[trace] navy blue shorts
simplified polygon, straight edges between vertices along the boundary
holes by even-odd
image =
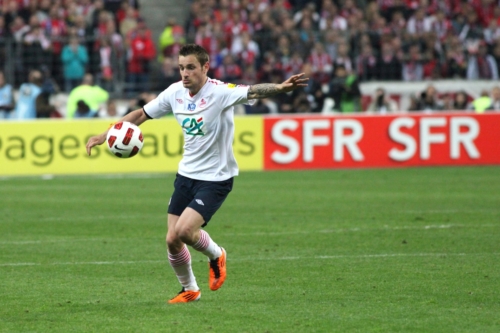
[[[193,179],[177,174],[174,184],[174,192],[170,200],[168,211],[169,214],[180,216],[186,207],[190,207],[202,215],[204,221],[203,228],[209,222],[211,218],[220,207],[232,189],[233,185],[233,178],[223,181],[205,181]]]

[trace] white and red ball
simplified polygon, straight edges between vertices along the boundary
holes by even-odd
[[[106,144],[111,153],[120,158],[129,158],[134,156],[143,148],[143,136],[139,127],[132,123],[128,122],[117,122],[108,131],[106,140]]]

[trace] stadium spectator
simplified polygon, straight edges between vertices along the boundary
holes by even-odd
[[[14,41],[18,42],[16,43],[21,43],[23,39],[23,37],[31,28],[30,26],[26,24],[22,17],[18,16],[14,18],[14,20],[9,26],[10,34],[14,37]]]
[[[115,13],[121,8],[122,2],[124,0],[104,0],[104,9],[109,12]]]
[[[465,2],[462,7],[462,11],[465,18],[465,24],[461,28],[459,33],[459,37],[462,41],[475,40],[479,40],[484,37],[484,33],[476,11],[471,8],[470,10],[467,10],[468,6]]]
[[[25,71],[28,71],[39,68],[40,64],[51,64],[51,43],[50,39],[46,36],[44,31],[37,22],[33,22],[31,26],[31,30],[23,36],[23,42],[24,45],[23,50],[23,55],[24,65]],[[35,16],[32,16],[33,21],[34,21]]]
[[[331,76],[333,66],[333,62],[329,55],[326,52],[322,43],[316,42],[313,49],[308,57],[307,62],[312,65],[311,69],[313,74],[313,77],[323,83],[327,83]],[[340,62],[344,59],[340,53],[340,46],[339,49],[339,53],[336,59]]]
[[[350,73],[356,74],[352,72],[354,72],[355,68],[350,56],[350,49],[349,44],[345,41],[340,41],[338,45],[337,54],[336,58],[333,61],[333,65],[334,69],[337,66],[341,65],[346,69],[347,73],[352,74]]]
[[[163,60],[160,72],[159,70],[160,76],[157,81],[159,85],[155,89],[156,91],[160,91],[164,89],[164,87],[174,83],[180,81],[180,78],[178,70],[176,61],[171,57],[167,57]]]
[[[56,6],[52,6],[49,12],[49,18],[41,23],[42,28],[44,29],[44,33],[48,38],[51,42],[51,57],[50,57],[52,61],[50,65],[52,69],[52,75],[59,83],[63,81],[63,75],[61,72],[62,63],[61,60],[61,54],[63,46],[63,39],[67,34],[67,27],[65,22],[61,14],[60,9]]]
[[[106,104],[106,112],[104,116],[101,118],[116,118],[119,116],[118,113],[116,102],[113,100],[108,100],[108,102]]]
[[[11,113],[15,106],[13,93],[13,89],[12,85],[11,85],[6,82],[4,73],[0,70],[0,119],[7,119],[11,118]]]
[[[153,41],[151,37],[151,32],[147,27],[143,19],[140,19],[135,33],[131,37],[130,47],[128,51],[129,56],[128,61],[128,75],[127,73],[129,87],[128,91],[131,92],[136,93],[141,90],[149,90],[149,76],[151,68],[151,63],[154,59],[156,55],[156,49]]]
[[[294,51],[296,52],[293,52],[290,58],[286,60],[283,64],[283,70],[285,74],[285,76],[290,76],[290,73],[295,73],[300,72],[303,65],[304,65],[304,61],[299,51]]]
[[[319,29],[320,21],[320,16],[317,11],[315,3],[311,2],[309,2],[301,9],[294,14],[293,19],[294,23],[297,27],[301,25],[302,21],[306,19],[311,21],[314,30],[318,30]]]
[[[466,77],[467,67],[467,59],[464,52],[463,47],[459,39],[455,37],[451,37],[448,43],[447,48],[445,52],[445,57],[446,61],[443,66],[443,70],[446,77],[451,78],[456,78],[463,79]]]
[[[96,76],[96,83],[103,88],[109,92],[113,90],[113,84],[114,74],[118,68],[116,63],[117,57],[113,48],[110,43],[109,39],[105,37],[101,37],[99,41],[99,50],[98,48],[100,64],[100,69]]]
[[[116,20],[116,24],[119,26],[121,22],[125,19],[128,10],[131,6],[128,0],[125,0],[121,2],[120,7],[116,12],[115,18]]]
[[[88,104],[82,100],[78,100],[76,104],[76,109],[74,114],[74,118],[93,118],[98,116],[98,112],[94,110],[91,110]]]
[[[122,36],[125,36],[130,32],[136,29],[138,23],[137,19],[138,19],[137,11],[134,8],[130,7],[127,10],[125,18],[121,21],[119,26],[119,30]]]
[[[390,98],[390,97],[383,88],[377,88],[373,100],[368,107],[367,112],[371,113],[382,114],[394,113],[398,112],[398,106],[396,102]]]
[[[495,58],[490,54],[488,52],[487,46],[484,41],[480,41],[480,42],[468,45],[469,57],[467,67],[467,79],[470,80],[484,79],[489,80],[498,80],[499,76],[499,72]]]
[[[491,104],[488,110],[495,111],[500,111],[500,87],[498,86],[496,86],[492,89],[491,94]]]
[[[102,12],[105,12],[103,0],[94,0],[93,5],[89,9],[87,16],[90,23],[90,27],[94,32],[97,28],[98,30],[99,22],[99,16],[100,18]]]
[[[409,19],[407,23],[407,30],[410,35],[415,39],[421,38],[424,34],[431,31],[432,27],[432,18],[426,15],[426,8],[423,6],[419,6],[414,13]]]
[[[94,85],[92,74],[86,73],[83,78],[82,83],[71,91],[68,97],[66,115],[67,118],[73,118],[77,117],[76,113],[78,108],[78,102],[81,101],[88,106],[89,110],[85,111],[85,106],[80,102],[80,111],[88,116],[92,116],[98,113],[101,105],[107,101],[109,97],[109,93],[105,90],[98,86]]]
[[[313,76],[312,67],[310,63],[304,63],[302,67],[296,72],[304,73],[304,76],[309,78],[307,86],[300,90],[296,90],[292,93],[292,97],[295,101],[299,94],[304,94],[309,105],[307,106],[308,112],[313,112],[318,113],[322,112],[324,104],[325,96],[322,89],[322,82],[317,79]],[[306,106],[303,102],[300,106]]]
[[[49,92],[42,89],[41,93],[38,96],[36,100],[36,118],[62,118],[61,113],[57,109],[55,105],[51,104],[50,99],[51,95]]]
[[[239,64],[244,67],[247,65],[255,66],[257,59],[260,55],[259,45],[253,40],[248,32],[242,32],[240,39],[234,41],[231,48],[231,52],[238,60]]]
[[[339,33],[337,30],[329,29],[323,32],[323,43],[326,53],[329,55],[330,59],[335,59],[337,54],[338,42],[339,38]],[[301,51],[304,52],[304,50]]]
[[[164,29],[160,35],[158,44],[159,46],[159,51],[160,61],[162,61],[164,56],[171,56],[178,53],[178,49],[173,46],[178,45],[185,44],[185,35],[184,28],[178,24],[175,18],[169,18],[166,25]],[[180,46],[177,47],[180,48]]]
[[[378,68],[377,63],[377,59],[370,44],[366,44],[362,46],[361,54],[357,57],[356,61],[356,65],[357,73],[361,81],[369,81],[377,78],[377,74]]]
[[[88,26],[84,16],[82,15],[78,15],[74,17],[74,20],[72,25],[68,27],[68,36],[75,36],[79,38],[80,43],[82,43],[82,45],[93,37],[93,33],[91,29]]]
[[[333,110],[337,112],[346,113],[358,112],[361,111],[360,102],[361,93],[359,87],[358,80],[355,74],[349,74],[344,65],[341,64],[336,66],[334,76],[329,85],[329,96],[334,100]]]
[[[15,112],[15,119],[32,119],[36,118],[37,114],[36,105],[36,101],[41,92],[42,92],[41,87],[43,81],[41,72],[37,70],[30,70],[28,77],[28,82],[21,84],[19,91],[19,95],[16,103]]]
[[[79,44],[79,39],[76,36],[70,37],[69,42],[63,49],[61,53],[61,57],[63,65],[63,70],[64,82],[65,91],[68,93],[78,85],[80,84],[84,76],[87,64],[88,64],[89,60],[87,49],[83,46]]]
[[[489,93],[487,90],[483,90],[481,93],[480,97],[477,98],[473,100],[472,104],[473,110],[477,113],[483,113],[491,107],[492,103],[492,98],[491,98]]]
[[[6,43],[10,41],[9,40],[11,36],[9,29],[6,27],[4,18],[0,13],[0,64],[5,64],[7,58],[6,57],[5,51]]]
[[[242,68],[236,62],[232,54],[226,54],[223,61],[222,65],[217,68],[214,72],[215,76],[219,78],[224,82],[239,82],[243,75]]]
[[[45,92],[49,94],[49,95],[53,95],[59,93],[60,91],[59,85],[57,83],[54,78],[53,78],[49,67],[45,65],[40,66],[40,70],[42,74],[43,79],[41,89],[42,87],[42,92]]]
[[[271,112],[269,106],[262,100],[257,100],[255,104],[251,105],[244,105],[245,111],[245,113],[250,115],[263,114],[268,114]]]
[[[423,64],[426,59],[422,54],[420,50],[420,45],[415,43],[415,44],[410,45],[408,53],[405,54],[403,58],[403,81],[421,81],[423,78]]]
[[[328,7],[328,11],[321,19],[319,23],[319,29],[322,30],[330,29],[343,31],[347,30],[348,26],[346,18],[339,14],[337,5],[331,3]]]

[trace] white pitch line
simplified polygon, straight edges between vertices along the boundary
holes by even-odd
[[[493,224],[469,225],[459,224],[442,224],[440,225],[410,226],[404,226],[392,227],[386,226],[375,228],[362,228],[358,227],[334,229],[315,230],[293,231],[273,232],[227,233],[222,233],[221,236],[277,236],[282,235],[305,234],[338,233],[381,231],[415,230],[451,229],[452,228],[500,228],[500,224],[497,225]],[[1,241],[0,240],[0,245],[23,245],[47,243],[63,243],[70,242],[93,241],[99,242],[100,241],[107,242],[137,240],[145,238],[111,238],[77,238],[38,240]]]
[[[440,224],[438,225],[412,226],[403,226],[391,227],[387,226],[370,228],[353,227],[353,228],[328,229],[320,230],[287,231],[279,232],[265,232],[243,233],[224,233],[223,236],[262,236],[266,235],[271,236],[283,235],[302,234],[334,233],[341,233],[371,231],[386,231],[409,230],[426,230],[439,229],[462,228],[487,228],[496,227],[500,228],[500,224],[497,225],[493,224],[470,225],[460,224]]]
[[[175,173],[131,173],[129,174],[97,174],[75,175],[67,174],[69,175],[56,175],[48,174],[37,176],[4,176],[0,177],[0,181],[6,181],[20,179],[38,179],[47,180],[68,178],[75,179],[138,179],[173,178],[175,175]]]
[[[429,214],[450,213],[500,213],[500,209],[428,209],[430,210],[425,209],[423,210],[403,210],[397,211],[402,213],[417,214]]]
[[[162,217],[166,219],[168,214],[164,214],[159,214],[151,215],[153,214],[146,215],[148,214],[126,215],[113,215],[105,216],[107,215],[93,216],[88,216],[70,217],[72,218],[66,217],[49,217],[37,219],[37,220],[42,221],[85,221],[90,220],[88,221],[97,220],[129,220],[134,219],[153,218],[157,218]]]
[[[406,257],[436,257],[459,256],[498,256],[500,253],[391,253],[386,253],[382,254],[373,254],[351,255],[326,255],[312,256],[270,257],[253,257],[230,259],[228,261],[246,262],[259,261],[280,261],[303,260],[310,260],[317,259],[321,260],[334,259],[360,259]],[[0,263],[0,267],[29,266],[49,266],[72,265],[124,265],[147,264],[168,264],[168,260],[163,260],[126,261],[105,261],[83,262],[61,262],[45,263],[47,264],[29,262],[21,263]]]
[[[25,245],[34,244],[51,243],[55,243],[90,242],[106,242],[125,241],[138,240],[135,238],[76,238],[72,239],[71,237],[66,239],[53,239],[41,240],[7,241],[0,241],[0,245]],[[163,237],[158,237],[161,238]]]

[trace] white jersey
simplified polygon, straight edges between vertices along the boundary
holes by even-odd
[[[178,173],[189,178],[208,181],[222,181],[238,175],[238,167],[233,152],[232,146],[234,134],[234,105],[241,104],[253,104],[253,100],[248,101],[247,97],[249,86],[230,84],[208,78],[207,82],[195,96],[191,96],[188,89],[183,87],[182,82],[174,83],[161,93],[155,99],[144,106],[145,113],[152,118],[159,118],[173,111],[176,121],[182,126],[184,137],[184,153],[179,165]]]

